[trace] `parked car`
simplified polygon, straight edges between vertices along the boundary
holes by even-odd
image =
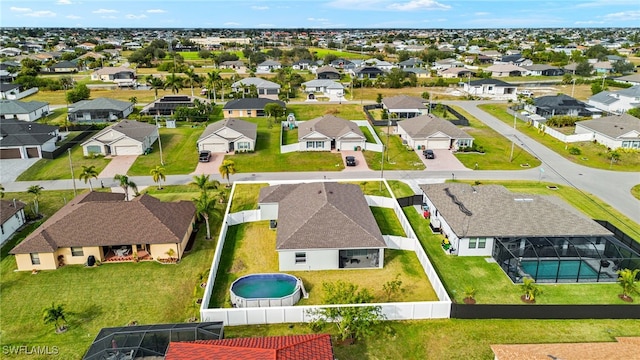
[[[435,159],[435,155],[433,151],[434,150],[427,149],[423,151],[423,154],[426,159]]]
[[[346,156],[345,158],[346,166],[356,166],[356,160],[354,156]]]
[[[199,162],[209,162],[211,157],[211,151],[207,150],[202,150],[204,151],[200,151],[199,156]]]
[[[525,90],[527,89],[518,91],[518,94],[529,97],[531,97],[535,94],[530,90]]]

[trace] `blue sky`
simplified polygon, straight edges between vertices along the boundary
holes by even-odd
[[[167,0],[110,0],[1,0],[0,5],[0,27],[94,27],[127,28],[131,27],[168,28],[412,28],[516,28],[539,27],[640,27],[640,0],[559,0],[554,1],[508,0],[292,0],[285,1],[235,0]]]

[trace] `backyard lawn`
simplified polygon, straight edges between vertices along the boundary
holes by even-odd
[[[351,182],[343,182],[345,183],[355,184],[360,186],[362,191],[364,195],[372,195],[386,197],[391,197],[387,188],[381,181],[371,180],[372,181]]]
[[[198,163],[198,153],[196,145],[197,140],[204,130],[204,126],[187,123],[178,124],[177,128],[161,128],[160,133],[162,145],[165,173],[166,175],[179,174],[188,174],[194,171]],[[161,164],[160,159],[160,152],[158,142],[153,144],[153,150],[150,154],[138,156],[136,160],[129,170],[127,175],[134,176],[149,176],[152,169]]]
[[[376,302],[383,302],[387,301],[382,289],[382,284],[393,279],[400,273],[399,279],[403,282],[403,289],[402,296],[396,301],[433,301],[438,300],[415,254],[411,251],[385,250],[384,269],[342,270],[318,271],[292,271],[288,273],[302,279],[305,287],[309,294],[309,298],[300,300],[299,305],[321,304],[323,295],[321,290],[323,282],[333,282],[347,279],[360,287],[367,288],[373,293]],[[224,307],[230,307],[229,289],[233,281],[242,276],[254,273],[261,273],[278,272],[278,256],[276,250],[276,232],[270,229],[267,221],[260,221],[231,226],[228,231],[211,299],[209,306],[213,308]]]
[[[369,143],[376,143],[376,142],[368,127],[366,126],[359,126],[360,129],[363,133],[365,137],[365,141]]]
[[[389,148],[383,153],[370,151],[362,152],[371,170],[380,170],[383,165],[385,170],[424,170],[425,166],[413,150],[402,144],[402,139],[396,135],[392,135],[387,140],[387,126],[373,128],[377,131],[379,137],[384,145]],[[384,164],[382,164],[383,155],[384,153]]]
[[[237,184],[236,187],[230,210],[230,213],[238,212],[248,210],[253,210],[258,208],[258,203],[260,188],[270,186],[266,183],[260,183],[258,184]]]
[[[414,192],[409,185],[402,181],[396,180],[387,180],[388,183],[393,192],[395,197],[397,198],[401,198],[411,196],[415,195],[414,194]]]
[[[285,145],[291,145],[297,143],[298,143],[298,128],[288,129],[290,128],[283,128],[282,137],[283,137],[282,144]]]
[[[256,151],[249,153],[237,153],[233,155],[226,155],[224,160],[229,159],[234,161],[237,173],[263,172],[302,171],[339,171],[344,169],[344,165],[339,153],[323,152],[302,152],[280,153],[280,127],[276,125],[269,128],[266,119],[260,118],[246,118],[243,120],[258,123],[257,132]]]
[[[53,159],[40,159],[33,165],[19,176],[16,181],[56,180],[65,179],[72,179],[68,153],[64,153]],[[82,171],[82,166],[95,166],[95,170],[99,173],[106,167],[110,160],[103,157],[92,158],[92,157],[85,158],[83,154],[83,150],[80,145],[76,145],[71,148],[71,160],[75,176],[77,181],[79,175]],[[95,185],[95,178],[92,180]]]
[[[406,235],[402,227],[398,218],[392,208],[376,207],[370,207],[374,217],[383,235],[389,235],[396,236],[405,237]]]
[[[618,161],[612,162],[605,146],[591,142],[587,142],[565,143],[547,134],[539,132],[537,128],[533,127],[522,121],[517,121],[516,129],[551,149],[568,160],[578,164],[595,168],[618,171],[632,171],[636,172],[640,171],[640,152],[628,152],[618,151],[620,157]],[[506,112],[507,104],[485,104],[478,107],[504,122],[512,126],[514,117]],[[573,148],[579,149],[579,155],[572,155],[569,151]]]
[[[453,106],[453,108],[469,120],[470,127],[463,127],[461,128],[474,138],[474,145],[484,148],[485,154],[459,152],[455,154],[456,158],[465,166],[470,169],[476,169],[475,164],[478,164],[477,170],[516,170],[525,169],[520,164],[527,164],[531,167],[539,166],[542,162],[517,145],[514,148],[513,160],[509,162],[511,153],[512,143],[506,138],[459,107]]]
[[[333,104],[287,104],[287,111],[295,113],[296,120],[301,121],[309,120],[326,115],[333,115],[348,120],[366,120],[365,115],[362,109],[362,105],[356,104],[339,104],[341,105]]]

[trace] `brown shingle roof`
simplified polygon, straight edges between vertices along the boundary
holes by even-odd
[[[553,236],[602,236],[613,235],[607,230],[601,226],[556,197],[514,193],[499,185],[490,185],[472,186],[468,184],[455,183],[420,185],[420,187],[458,237]],[[471,212],[470,216],[465,215],[464,208]],[[447,194],[447,190],[455,199]]]
[[[25,204],[19,201],[15,201],[15,207],[13,201],[5,200],[0,200],[0,224],[3,224],[10,218],[25,207]]]
[[[300,140],[307,135],[315,131],[329,138],[334,139],[338,138],[350,132],[354,132],[355,134],[359,135],[364,139],[364,135],[356,123],[351,121],[330,115],[324,115],[326,116],[316,118],[302,123],[299,125],[298,136]]]
[[[423,115],[403,120],[398,122],[398,126],[402,128],[412,139],[425,139],[440,132],[454,139],[470,139],[474,138],[449,121],[437,117],[431,114]]]
[[[340,248],[381,248],[386,246],[380,230],[359,186],[350,184],[329,183],[315,183],[284,185],[279,185],[261,189],[260,198],[260,203],[273,202],[278,202],[278,229],[276,239],[276,248],[280,250],[291,249]]]
[[[622,359],[636,359],[640,357],[640,337],[616,337],[617,342],[568,343],[538,344],[521,344],[499,345],[491,345],[496,360],[547,360],[551,359],[574,360],[599,360]]]
[[[127,203],[122,194],[90,193],[78,197],[66,205],[31,234],[26,239],[11,250],[11,254],[42,252],[50,252],[62,247],[81,246],[109,246],[139,244],[160,244],[181,242],[192,223],[196,207],[190,201],[164,202],[145,194]]]
[[[220,130],[225,127],[238,132],[251,139],[256,140],[257,136],[257,124],[250,122],[234,118],[229,118],[229,119],[218,121],[207,126],[199,138],[198,141],[202,140],[206,138]],[[233,140],[232,138],[227,140]]]

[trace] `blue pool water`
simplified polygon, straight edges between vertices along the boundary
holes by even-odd
[[[238,296],[247,299],[281,298],[293,294],[296,289],[297,279],[291,275],[283,274],[255,274],[240,278],[232,284],[231,291]]]
[[[565,260],[561,261],[557,260],[542,260],[539,262],[535,260],[523,260],[521,263],[522,270],[533,277],[536,277],[536,267],[538,267],[537,272],[537,279],[575,279],[579,277],[583,279],[597,278],[598,275],[596,270],[594,269],[583,260]],[[560,266],[558,269],[558,262],[560,262]]]

